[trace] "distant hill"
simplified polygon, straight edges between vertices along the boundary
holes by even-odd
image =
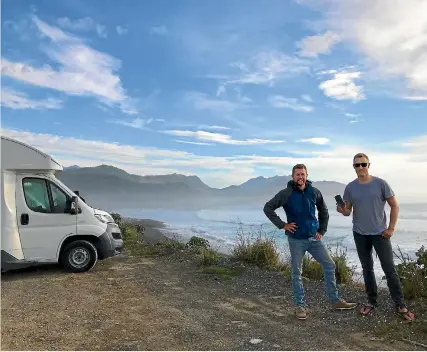
[[[71,165],[73,166],[64,167],[64,170],[67,170],[80,168],[80,166],[76,165]]]
[[[85,199],[94,206],[101,206],[105,208],[130,207],[146,207],[163,209],[168,208],[186,209],[229,205],[248,204],[252,203],[256,204],[265,202],[281,189],[285,187],[291,176],[287,175],[266,178],[262,176],[250,179],[239,185],[234,185],[220,189],[209,187],[197,176],[187,176],[179,174],[159,175],[151,175],[143,176],[131,174],[121,169],[107,165],[102,165],[95,167],[72,167],[66,168],[56,176],[73,190],[78,190]],[[331,196],[343,193],[345,185],[334,181],[322,181],[313,183],[315,187],[319,188],[325,196]]]

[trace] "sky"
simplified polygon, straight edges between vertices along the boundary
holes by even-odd
[[[332,180],[347,183],[355,178],[351,157],[361,151],[370,157],[372,174],[386,179],[400,198],[425,200],[427,196],[427,18],[427,2],[422,0],[286,0],[151,1],[127,0],[123,2],[108,0],[2,0],[1,101],[1,122],[2,134],[22,141],[51,154],[64,166],[77,165],[81,166],[112,165],[136,174],[148,175],[176,173],[198,176],[211,187],[223,187],[244,182],[252,177],[290,174],[293,164],[305,163],[311,180]]]

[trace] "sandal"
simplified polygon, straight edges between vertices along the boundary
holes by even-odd
[[[412,321],[416,318],[415,317],[414,313],[411,312],[405,308],[402,309],[406,309],[406,311],[402,311],[398,308],[397,307],[396,312],[397,314],[401,316],[404,320],[408,321]]]
[[[371,304],[364,304],[360,311],[360,314],[363,316],[367,316],[371,314],[375,308],[376,307]]]

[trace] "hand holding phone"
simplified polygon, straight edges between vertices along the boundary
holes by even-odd
[[[341,196],[342,195],[337,195],[334,197],[337,203],[337,205],[343,209],[345,208],[345,204]]]

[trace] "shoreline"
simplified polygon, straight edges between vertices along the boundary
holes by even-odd
[[[142,236],[144,240],[146,240],[151,244],[163,241],[169,239],[162,230],[163,229],[167,228],[167,224],[161,221],[149,219],[141,219],[130,217],[125,217],[121,220],[125,223],[128,223],[134,225],[142,225],[145,229]]]

